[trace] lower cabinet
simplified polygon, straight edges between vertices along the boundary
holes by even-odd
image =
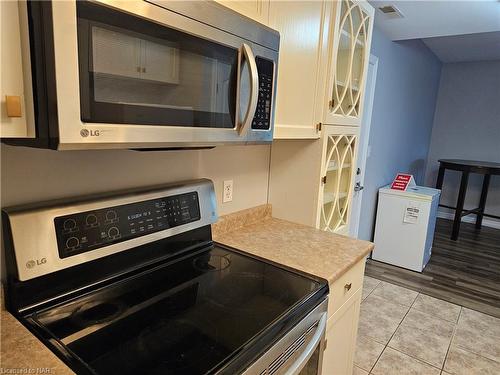
[[[354,354],[356,346],[357,331],[361,298],[361,289],[358,289],[348,301],[328,319],[326,335],[326,347],[323,354],[323,360],[322,375],[352,375],[353,367]]]
[[[326,343],[323,356],[322,375],[351,375],[353,370],[353,362],[356,345],[362,290],[362,283],[364,271],[364,259],[363,259],[336,282],[331,286],[331,290],[328,315],[328,319],[326,331]],[[337,302],[343,303],[339,308]],[[340,295],[337,291],[345,291]],[[344,302],[343,297],[348,297]]]

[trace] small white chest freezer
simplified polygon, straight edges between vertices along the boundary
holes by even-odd
[[[423,270],[430,258],[435,227],[437,211],[440,194],[440,190],[426,187],[414,186],[409,186],[406,191],[391,190],[389,185],[379,189],[379,197],[374,241],[375,248],[372,254],[373,259],[419,272]]]

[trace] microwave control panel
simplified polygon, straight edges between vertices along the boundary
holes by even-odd
[[[197,191],[183,194],[106,208],[57,217],[54,220],[59,254],[60,258],[66,258],[75,255],[163,230],[196,221],[200,219],[200,210]]]
[[[259,79],[259,91],[256,111],[254,117],[252,124],[252,129],[263,130],[269,130],[271,123],[272,94],[273,82],[274,63],[270,60],[265,59],[260,57],[256,57],[256,62]]]

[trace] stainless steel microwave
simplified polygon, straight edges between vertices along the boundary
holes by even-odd
[[[223,144],[271,143],[273,135],[275,88],[279,49],[279,33],[212,1],[122,1],[101,0],[87,1],[27,2],[36,139],[8,139],[7,143],[64,150],[69,149],[104,149],[114,148],[147,149],[210,147]]]

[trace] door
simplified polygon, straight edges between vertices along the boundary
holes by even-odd
[[[28,14],[26,1],[0,1],[1,29],[1,64],[2,68],[0,94],[0,136],[4,138],[35,137],[33,98],[31,72],[31,61],[28,30]]]
[[[214,10],[208,3],[199,2],[194,9],[189,2],[174,3],[178,12],[162,7],[163,1],[147,2],[111,2],[104,5],[97,2],[41,2],[41,8],[50,7],[53,13],[52,24],[54,43],[55,72],[59,149],[124,148],[199,147],[230,143],[267,142],[272,141],[272,132],[274,74],[279,53],[265,44],[258,44],[246,38],[185,16],[180,11],[195,13],[198,17],[205,10]],[[271,47],[277,33],[250,21],[251,30],[260,31]],[[245,20],[234,13],[232,18],[220,21],[230,31],[232,23]]]
[[[326,126],[323,135],[325,156],[323,157],[322,174],[322,183],[319,216],[319,229],[342,234],[349,234],[349,226],[350,208],[352,196],[354,171],[358,138],[356,127],[344,127],[340,126],[334,127]]]
[[[326,102],[325,123],[344,125],[360,125],[363,105],[363,97],[367,65],[370,48],[374,9],[365,1],[342,0],[337,2],[337,9],[335,19],[335,37],[333,45],[333,57],[330,69],[330,75]]]
[[[245,1],[237,0],[215,0],[225,6],[243,15],[263,24],[268,25],[269,8],[270,4],[270,0],[249,0]]]
[[[356,346],[357,333],[359,318],[362,289],[360,287],[328,320],[326,335],[326,347],[323,354],[323,375],[348,375],[352,374],[354,357]]]
[[[320,137],[319,130],[316,125],[322,120],[317,116],[318,90],[321,68],[321,50],[328,47],[323,46],[324,30],[328,30],[329,11],[332,5],[327,1],[275,1],[270,3],[270,26],[280,32],[280,61],[277,87],[277,91],[282,94],[276,98],[276,114],[274,139],[304,139],[311,138],[316,139]]]
[[[208,41],[171,28],[150,22],[91,3],[77,1],[81,106],[83,122],[98,123],[125,124],[219,128],[236,128],[236,96],[241,57],[239,49]],[[229,105],[225,106],[217,102],[226,99]],[[219,86],[220,81],[229,83]],[[212,95],[219,90],[221,95]]]
[[[378,65],[378,58],[370,54],[364,101],[365,105],[365,109],[363,113],[359,141],[359,148],[356,166],[356,172],[352,202],[351,222],[350,231],[351,236],[357,239],[361,215],[361,206],[363,194],[366,163],[369,151],[369,137],[370,133],[372,112],[376,82],[377,69]]]

